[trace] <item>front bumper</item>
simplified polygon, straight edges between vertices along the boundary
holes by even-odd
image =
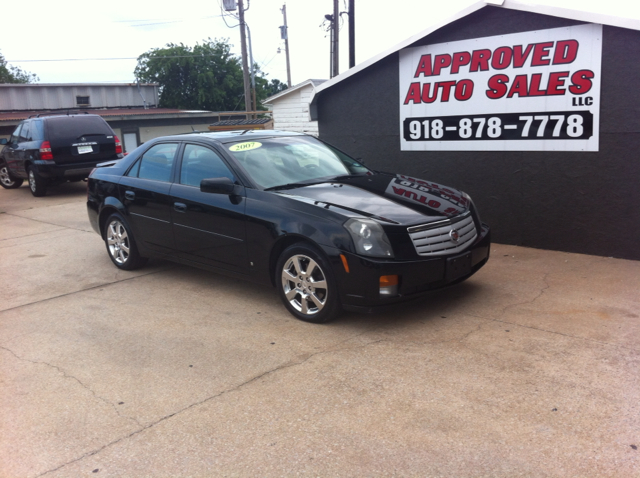
[[[342,264],[336,264],[334,270],[337,279],[342,305],[345,310],[364,312],[372,312],[421,297],[430,291],[463,281],[479,270],[488,260],[490,252],[490,228],[483,224],[482,230],[476,241],[467,249],[460,254],[413,261],[391,261],[382,259],[368,258],[353,254],[342,252],[346,257],[349,269],[348,274]],[[380,296],[380,276],[395,275],[399,276],[398,293],[392,297]]]

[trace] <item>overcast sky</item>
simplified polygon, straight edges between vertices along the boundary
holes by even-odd
[[[99,82],[117,83],[134,81],[135,58],[152,48],[160,48],[169,43],[183,43],[191,46],[208,38],[228,38],[236,54],[240,52],[239,28],[228,28],[221,17],[221,0],[195,0],[166,2],[135,0],[112,0],[98,3],[85,0],[29,0],[21,9],[28,8],[28,15],[16,16],[5,8],[5,18],[0,29],[0,51],[11,65],[38,75],[40,83]],[[332,13],[333,0],[245,0],[250,6],[245,17],[251,31],[254,60],[268,76],[286,82],[286,66],[283,42],[280,38],[279,26],[283,24],[281,8],[286,2],[293,85],[310,78],[329,78],[329,36],[323,23],[325,14]],[[356,64],[387,49],[475,2],[477,0],[356,0]],[[640,19],[640,0],[526,0],[532,4],[548,4]],[[344,23],[340,35],[340,72],[348,69],[348,37],[347,18],[343,15]],[[340,0],[341,10],[347,10],[346,0]],[[238,24],[228,19],[229,26]],[[61,59],[74,61],[44,61]],[[129,58],[120,60],[106,60],[114,58]]]

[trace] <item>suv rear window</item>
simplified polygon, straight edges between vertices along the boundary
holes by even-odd
[[[52,140],[74,141],[82,136],[99,135],[114,135],[113,131],[107,123],[99,116],[80,115],[80,116],[57,117],[46,120],[47,124],[48,137]]]

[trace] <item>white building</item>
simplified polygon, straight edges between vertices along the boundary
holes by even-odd
[[[309,104],[314,94],[315,88],[327,80],[309,79],[268,98],[262,102],[269,109],[273,111],[274,129],[299,132],[318,136],[318,126],[317,121],[311,121],[309,113]]]

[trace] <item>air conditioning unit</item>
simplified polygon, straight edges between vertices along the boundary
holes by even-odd
[[[223,6],[225,11],[234,11],[237,9],[237,5],[236,0],[223,0]]]

